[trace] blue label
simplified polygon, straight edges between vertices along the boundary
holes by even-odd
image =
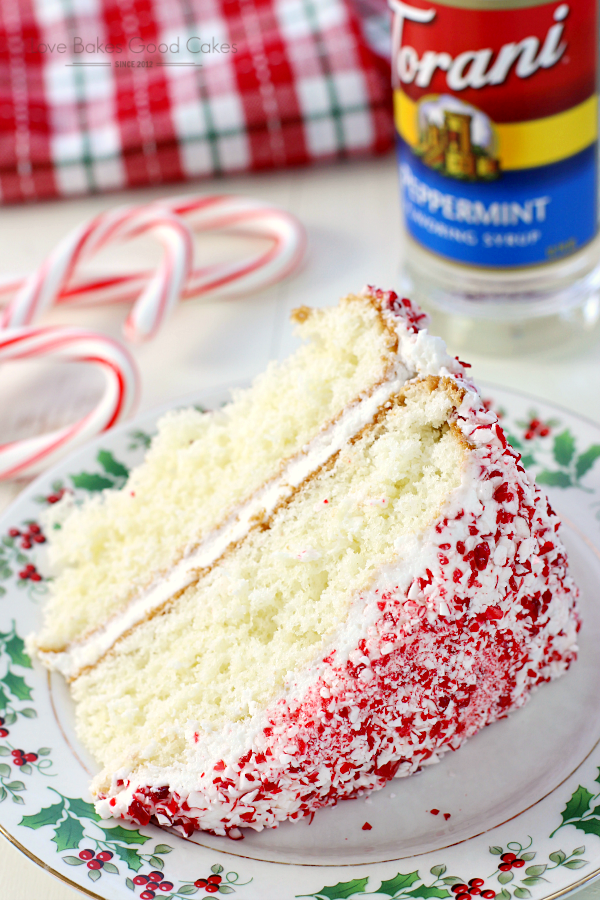
[[[571,254],[586,244],[595,236],[597,228],[597,144],[567,159],[541,167],[502,172],[499,178],[492,182],[453,181],[426,166],[399,135],[397,141],[402,199],[407,229],[414,239],[429,250],[454,261],[489,267],[514,267],[551,262]]]

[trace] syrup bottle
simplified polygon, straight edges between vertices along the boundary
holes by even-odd
[[[593,325],[600,315],[600,240],[598,236],[598,0],[559,2],[530,0],[388,0],[393,12],[392,68],[401,196],[407,240],[404,289],[427,307],[446,314],[446,337],[455,344],[496,352],[529,347]]]

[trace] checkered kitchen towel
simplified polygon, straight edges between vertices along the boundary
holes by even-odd
[[[393,141],[388,63],[369,46],[351,0],[0,0],[0,199],[3,203],[160,183],[210,175],[297,165],[387,150]]]

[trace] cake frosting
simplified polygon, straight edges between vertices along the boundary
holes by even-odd
[[[92,784],[98,813],[145,824],[152,818],[189,836],[197,828],[223,836],[247,827],[258,830],[309,816],[321,807],[364,794],[433,763],[485,726],[523,705],[535,687],[563,674],[577,655],[577,590],[568,572],[565,550],[558,535],[560,523],[540,489],[528,478],[517,452],[508,444],[496,415],[484,406],[464,364],[449,355],[442,340],[427,334],[425,315],[408,300],[368,287],[361,296],[375,306],[396,338],[396,360],[383,379],[357,397],[219,525],[174,565],[95,631],[56,653],[29,643],[45,664],[72,678],[74,695],[84,717],[91,717],[90,695],[95,671],[118,672],[121,660],[142,652],[134,637],[152,620],[157,635],[165,603],[175,618],[194,585],[230,562],[254,530],[291,515],[319,474],[342,465],[346,448],[358,446],[375,429],[379,441],[404,408],[426,402],[449,411],[444,431],[462,462],[454,484],[422,528],[400,530],[373,576],[355,590],[348,584],[348,605],[300,667],[288,672],[265,703],[248,702],[247,712],[218,723],[201,721],[189,712],[174,724],[182,748],[169,761],[161,755],[161,733],[143,747],[144,727],[140,724],[140,744],[129,755],[107,749],[104,769]],[[326,551],[312,543],[308,533],[306,543],[288,552],[308,565]],[[314,519],[332,514],[325,494],[312,505]],[[360,498],[362,506],[387,506],[389,499],[383,494]]]

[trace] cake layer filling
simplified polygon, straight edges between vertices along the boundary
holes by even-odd
[[[301,336],[308,341],[285,363],[272,363],[249,391],[237,391],[230,405],[207,416],[194,408],[170,414],[164,420],[143,464],[132,472],[122,490],[106,491],[77,508],[61,503],[49,553],[57,574],[45,613],[45,622],[31,649],[59,653],[92,634],[136,600],[156,588],[164,576],[194,552],[215,531],[220,533],[240,505],[246,504],[281,472],[282,466],[299,454],[325,427],[381,382],[399,377],[396,331],[369,297],[350,297],[337,307],[324,310],[300,310],[296,316]]]
[[[347,627],[351,603],[373,582],[382,566],[402,564],[397,555],[404,536],[418,533],[434,520],[450,494],[461,484],[467,452],[463,438],[447,421],[455,407],[456,391],[447,391],[443,383],[428,381],[415,383],[385,403],[373,421],[313,476],[306,479],[285,504],[275,510],[269,522],[250,531],[245,540],[225,553],[219,567],[208,571],[175,600],[122,638],[96,665],[73,681],[80,737],[97,758],[112,769],[141,762],[168,765],[185,758],[185,730],[194,722],[200,732],[209,733],[227,723],[242,723],[265,706],[284,689],[288,679],[316,658],[339,627]]]

